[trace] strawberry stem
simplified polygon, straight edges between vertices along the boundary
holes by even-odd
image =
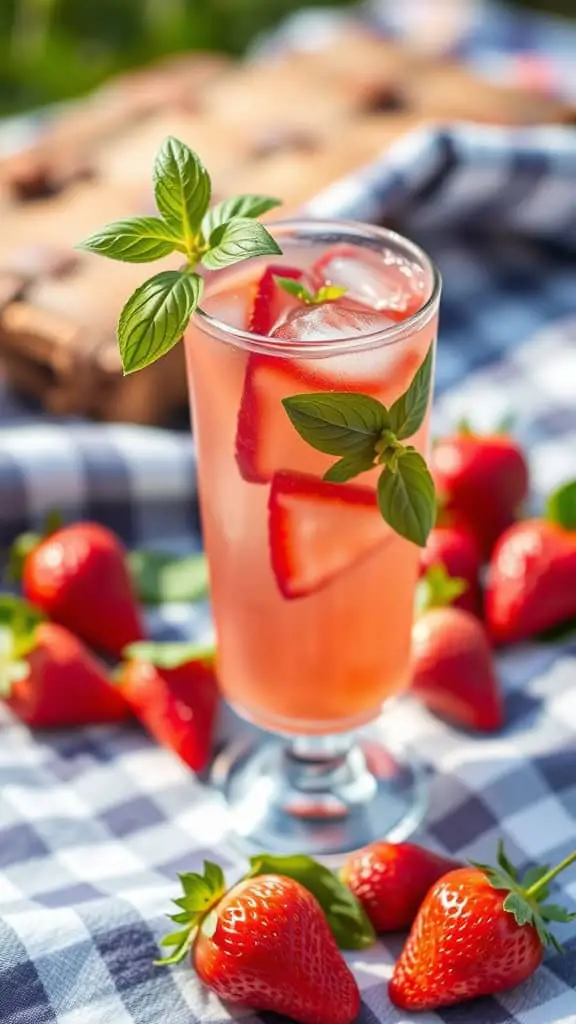
[[[547,887],[549,883],[570,865],[576,861],[576,849],[555,867],[551,869],[536,882],[525,891],[526,895],[532,897],[538,894],[538,892]]]

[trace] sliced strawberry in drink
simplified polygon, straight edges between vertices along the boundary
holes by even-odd
[[[312,267],[311,274],[316,288],[325,285],[337,285],[347,288],[345,299],[383,313],[396,322],[404,320],[415,313],[424,303],[426,288],[425,274],[418,265],[388,250],[383,253],[362,250],[349,245],[338,245],[327,251]]]
[[[299,300],[282,289],[275,279],[278,276],[300,280],[303,276],[303,271],[293,267],[274,265],[268,265],[254,285],[252,298],[248,308],[247,330],[253,333],[261,335],[269,335],[282,316],[287,312],[300,304]]]
[[[280,591],[286,599],[292,599],[306,596],[325,586],[341,573],[390,539],[391,532],[381,518],[374,491],[360,486],[327,483],[312,476],[281,471],[274,475],[269,498],[269,536],[272,565]]]
[[[281,404],[283,398],[311,389],[310,382],[305,383],[293,361],[252,354],[249,358],[246,367],[243,393],[238,416],[235,451],[236,461],[242,476],[247,482],[260,483],[269,481],[279,466],[290,468],[305,464],[310,471],[322,472],[329,463],[328,458],[307,445],[296,432]]]

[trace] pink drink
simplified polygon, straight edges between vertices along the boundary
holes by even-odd
[[[275,233],[284,255],[267,262],[304,270],[349,288],[345,296],[329,306],[304,308],[288,294],[275,292],[273,337],[247,334],[256,286],[266,265],[263,260],[252,261],[208,277],[202,307],[207,315],[195,315],[186,337],[186,352],[199,463],[201,506],[219,651],[219,676],[225,696],[236,709],[262,727],[281,732],[303,734],[342,732],[374,719],[386,699],[397,694],[408,684],[411,628],[420,549],[397,534],[380,517],[374,492],[378,470],[370,471],[345,484],[324,484],[320,477],[337,460],[312,448],[295,431],[280,400],[290,395],[331,391],[353,391],[372,395],[389,407],[408,387],[437,335],[438,287],[431,266],[419,249],[377,228],[355,228],[344,247],[335,242],[335,227],[318,241],[318,228],[305,224],[277,226]],[[429,410],[424,423],[410,443],[427,455]]]

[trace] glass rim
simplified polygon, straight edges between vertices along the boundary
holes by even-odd
[[[268,336],[256,334],[221,321],[202,309],[196,309],[192,319],[209,334],[234,347],[268,355],[285,358],[324,358],[348,352],[362,351],[398,343],[407,336],[421,329],[432,319],[438,306],[442,285],[441,275],[435,263],[421,247],[400,233],[388,228],[347,219],[319,219],[302,217],[297,219],[286,219],[265,222],[274,234],[274,229],[296,232],[332,232],[337,230],[344,235],[354,233],[357,237],[380,242],[388,241],[407,249],[428,273],[431,284],[430,293],[423,306],[405,320],[367,334],[356,334],[349,337],[311,342],[290,341],[282,339],[281,345]]]

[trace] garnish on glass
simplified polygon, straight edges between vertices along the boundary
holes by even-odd
[[[158,216],[136,217],[110,224],[78,245],[79,249],[127,262],[146,263],[180,252],[185,257],[182,268],[165,270],[146,280],[127,301],[119,317],[118,338],[124,373],[131,373],[148,365],[170,350],[181,338],[201,300],[204,282],[199,266],[214,272],[250,258],[281,254],[280,247],[258,217],[279,205],[280,200],[260,195],[245,195],[229,198],[210,207],[211,179],[199,157],[177,138],[166,138],[154,162],[153,179]],[[282,400],[294,428],[307,443],[322,452],[339,458],[323,477],[331,483],[344,483],[361,474],[381,466],[376,498],[384,520],[399,534],[423,547],[435,520],[435,497],[433,481],[423,457],[407,442],[423,424],[429,401],[433,356],[431,347],[407,390],[389,409],[373,397],[357,393],[335,392],[296,395]],[[326,285],[313,293],[301,281],[279,275],[274,277],[281,288],[307,306],[340,300],[346,290],[336,285]]]

